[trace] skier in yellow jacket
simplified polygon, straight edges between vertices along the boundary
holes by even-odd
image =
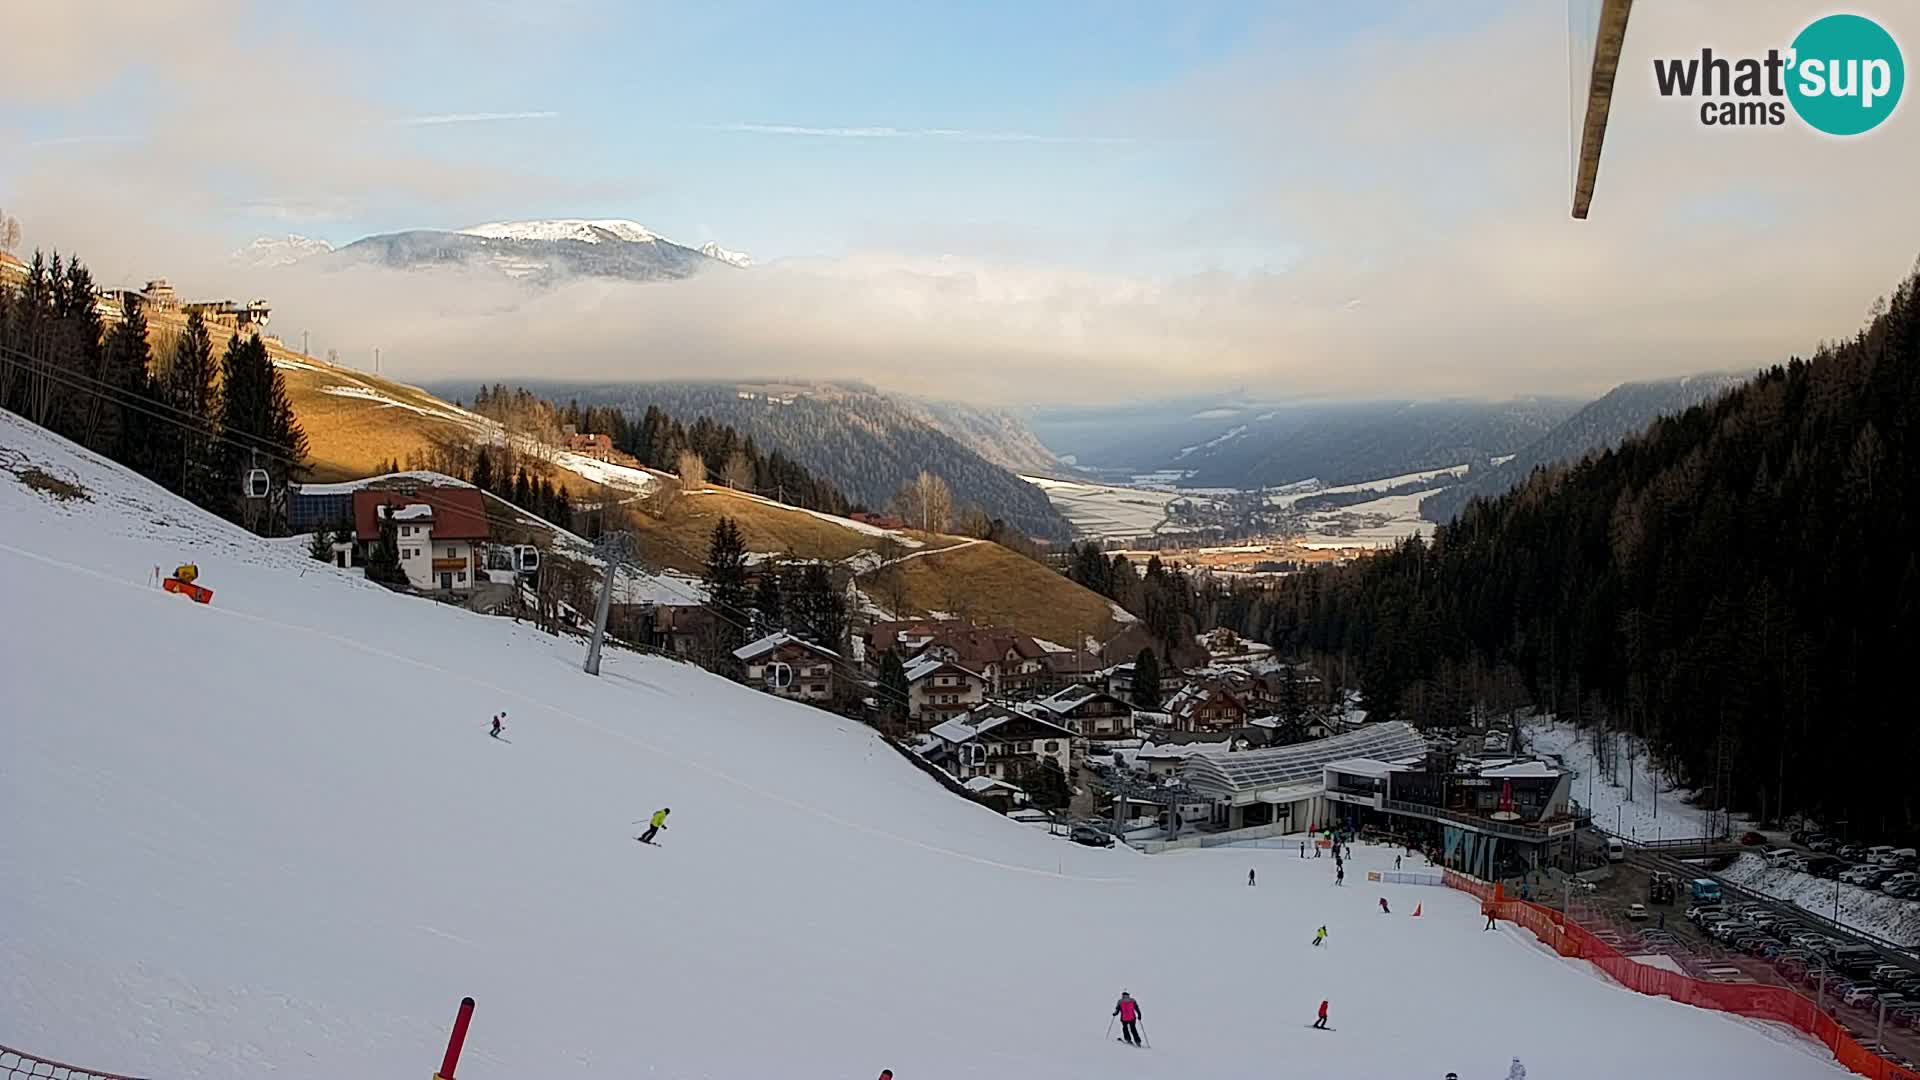
[[[666,827],[666,820],[670,812],[670,808],[664,808],[657,811],[651,816],[648,829],[638,838],[641,842],[651,844],[658,831]]]

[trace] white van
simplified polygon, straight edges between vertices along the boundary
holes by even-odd
[[[1874,864],[1883,864],[1891,861],[1896,849],[1890,845],[1877,845],[1866,849],[1864,856],[1866,862]]]
[[[1763,853],[1762,857],[1769,866],[1778,867],[1797,854],[1794,850],[1786,848],[1776,848]]]
[[[1607,855],[1610,862],[1623,862],[1626,858],[1626,850],[1624,842],[1616,837],[1608,837],[1607,842]]]

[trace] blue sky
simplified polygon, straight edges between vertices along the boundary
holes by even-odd
[[[231,186],[229,204],[210,206],[207,226],[230,236],[291,229],[341,243],[373,231],[474,224],[453,214],[485,217],[626,216],[693,243],[713,239],[769,257],[840,254],[871,246],[911,252],[996,251],[1006,233],[1030,230],[1068,262],[1106,265],[1168,253],[1123,253],[1107,238],[1144,220],[1169,220],[1218,206],[1241,179],[1217,132],[1191,131],[1138,109],[1159,88],[1276,41],[1301,62],[1355,32],[1406,16],[1404,7],[1230,2],[1190,5],[1087,3],[934,5],[753,3],[690,5],[600,3],[407,5],[309,2],[232,8],[231,33],[266,57],[296,57],[380,119],[475,117],[407,128],[409,149],[446,162],[522,161],[596,189],[505,191],[484,199],[383,198],[286,218],[277,194]],[[147,134],[131,103],[169,97],[165,71],[136,59],[90,93],[0,105],[0,125],[39,139]],[[1285,263],[1290,245],[1278,237],[1170,255],[1198,268]],[[263,146],[293,157],[331,153],[294,130],[262,132]],[[265,196],[273,213],[248,212],[249,201]],[[0,160],[0,192],[13,167]]]
[[[414,375],[810,375],[1007,403],[1143,399],[1240,387],[1263,397],[1599,393],[1624,380],[1768,364],[1855,329],[1867,304],[1911,266],[1920,237],[1901,232],[1920,155],[1912,102],[1878,133],[1849,143],[1790,128],[1704,131],[1690,109],[1652,92],[1653,57],[1781,45],[1823,7],[1812,0],[1670,0],[1635,7],[1593,218],[1570,221],[1569,6],[1551,0],[1133,3],[820,4],[482,0],[89,0],[15,6],[4,27],[20,44],[0,68],[0,206],[22,219],[28,245],[79,251],[109,284],[165,274],[192,291],[271,296],[277,321],[349,356],[381,348],[392,370]],[[227,254],[256,236],[300,233],[340,244],[374,232],[545,217],[628,217],[689,245],[713,241],[758,257],[755,271],[626,290],[584,285],[533,295],[413,276],[353,283],[239,270]],[[1869,4],[1901,41],[1920,42],[1916,8]]]

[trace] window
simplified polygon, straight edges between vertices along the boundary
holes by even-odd
[[[1045,744],[1045,752],[1049,754],[1053,754],[1058,752],[1058,740],[1048,740]]]
[[[400,531],[400,535],[405,536],[412,536],[412,526],[402,525]]]
[[[451,559],[457,558],[456,552],[454,547],[450,546],[446,549],[446,558]]]
[[[456,574],[456,581],[464,583],[466,580],[466,571],[458,571]]]

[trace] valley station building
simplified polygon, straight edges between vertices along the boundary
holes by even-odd
[[[1357,832],[1366,827],[1438,849],[1447,866],[1488,879],[1566,858],[1570,865],[1575,832],[1583,820],[1570,798],[1571,780],[1564,770],[1543,762],[1510,758],[1472,759],[1434,745],[1408,724],[1385,721],[1332,737],[1278,748],[1232,752],[1212,748],[1187,755],[1179,771],[1189,789],[1212,800],[1211,815],[1203,830],[1223,833],[1266,826],[1282,834],[1337,826]]]

